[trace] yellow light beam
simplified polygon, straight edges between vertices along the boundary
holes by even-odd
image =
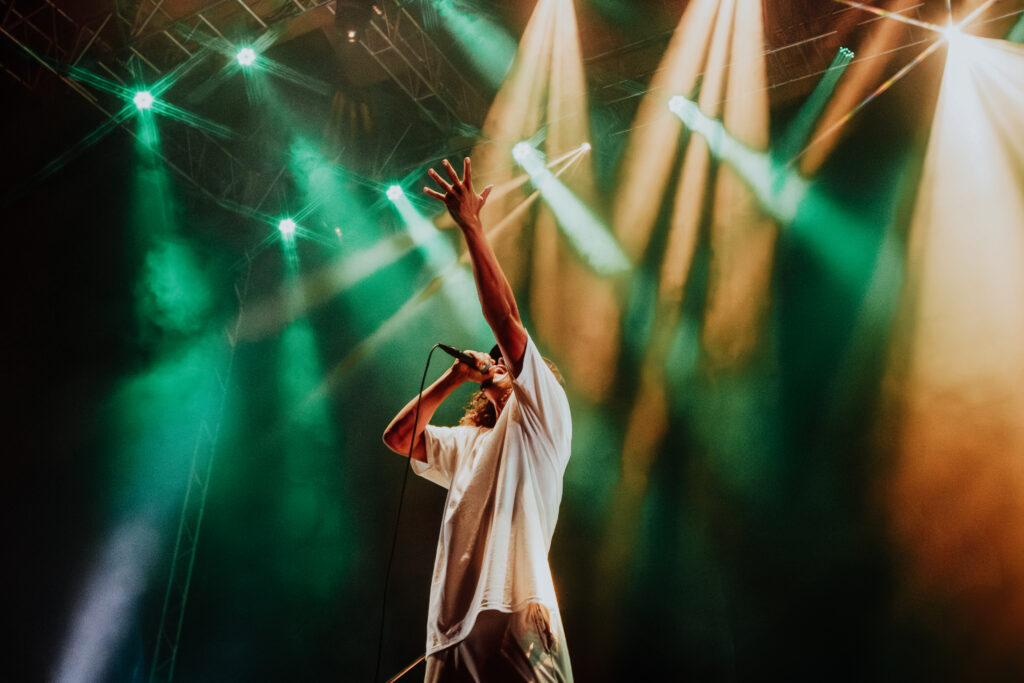
[[[719,8],[719,0],[695,0],[687,5],[648,91],[641,102],[624,152],[620,185],[615,200],[612,225],[615,234],[631,259],[637,262],[647,246],[654,224],[660,211],[662,198],[677,156],[677,143],[681,128],[681,122],[667,110],[668,99],[675,94],[691,94],[705,65],[715,19]]]
[[[975,654],[953,678],[986,677],[986,661],[1024,662],[1024,446],[1024,216],[1024,46],[965,35],[949,49],[908,235],[906,275],[884,383],[887,401],[880,426],[892,448],[890,477],[883,483],[892,532],[908,562],[903,579],[908,593],[944,596],[950,619],[975,636],[968,648]]]
[[[899,21],[904,23],[940,33],[946,28],[932,23],[919,20],[904,16],[898,13],[851,0],[833,0],[836,2],[854,8],[859,9],[873,13],[879,16]]]

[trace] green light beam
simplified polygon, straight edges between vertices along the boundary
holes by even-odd
[[[837,53],[807,100],[774,148],[773,155],[782,160],[787,160],[796,154],[808,140],[816,123],[844,72],[854,57],[854,52],[844,47],[840,47]]]
[[[1017,43],[1024,43],[1024,13],[1022,13],[1007,36],[1006,40]]]
[[[426,265],[433,270],[438,270],[451,264],[456,260],[456,253],[449,243],[443,239],[440,233],[433,223],[416,209],[403,191],[389,197],[402,219],[414,244],[423,251],[426,259]]]
[[[886,91],[934,52],[942,45],[946,43],[946,39],[940,39],[935,41],[919,54],[911,61],[880,85],[876,89],[828,128],[813,138],[795,155],[787,162],[787,166],[792,166],[813,146],[831,135],[848,122],[858,113],[871,102]]]
[[[809,183],[796,171],[779,169],[772,156],[766,153],[752,150],[731,136],[720,122],[703,114],[697,104],[678,94],[669,100],[669,109],[680,118],[687,127],[704,138],[713,156],[727,163],[744,179],[764,209],[781,223],[787,224],[792,222],[802,201],[807,194]]]
[[[497,23],[465,6],[459,7],[454,0],[431,0],[431,3],[441,18],[446,29],[455,39],[456,45],[493,90],[501,86],[515,57],[517,46],[515,39]]]
[[[811,248],[843,283],[855,283],[864,269],[864,260],[872,257],[873,250],[870,244],[870,231],[866,231],[858,220],[812,189],[811,183],[790,167],[782,165],[770,154],[751,150],[730,135],[721,123],[704,115],[695,103],[681,96],[674,96],[668,106],[690,129],[704,138],[712,155],[731,166],[754,193],[762,209]]]
[[[551,209],[562,231],[579,255],[598,273],[604,275],[614,275],[629,270],[630,262],[607,228],[599,221],[585,204],[581,201],[549,170],[541,153],[527,143],[518,143],[513,149],[513,158],[530,176],[531,181]]]

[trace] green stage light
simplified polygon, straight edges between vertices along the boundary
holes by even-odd
[[[148,110],[153,106],[155,99],[151,92],[146,90],[136,92],[133,98],[133,102],[140,111]]]
[[[528,161],[535,155],[536,151],[528,142],[523,141],[516,144],[512,150],[512,154],[515,161],[522,165],[523,163]]]
[[[391,185],[386,192],[387,198],[393,202],[397,201],[400,197],[404,196],[404,192],[402,188],[398,185]]]
[[[297,226],[295,222],[289,218],[287,218],[280,221],[278,228],[283,237],[290,238],[294,236]]]
[[[809,182],[796,171],[783,166],[777,166],[769,153],[751,149],[730,135],[721,122],[705,115],[700,109],[698,104],[680,95],[675,95],[669,101],[669,109],[681,119],[688,129],[704,138],[712,155],[732,167],[747,184],[768,213],[783,224],[793,222],[801,203],[808,193]]]
[[[581,200],[574,195],[548,168],[543,154],[525,141],[517,143],[513,148],[512,154],[517,163],[529,174],[532,183],[538,190],[554,214],[563,233],[575,249],[595,271],[603,275],[610,275],[629,270],[629,261],[607,229]]]
[[[249,66],[255,63],[257,55],[253,49],[247,47],[239,50],[236,56],[237,62],[242,66]]]

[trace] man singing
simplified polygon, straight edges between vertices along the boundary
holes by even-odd
[[[466,351],[478,364],[474,369],[458,361],[423,392],[418,423],[415,427],[416,397],[402,409],[387,428],[383,438],[388,448],[402,455],[412,454],[413,472],[448,489],[432,579],[427,630],[426,682],[485,681],[572,681],[572,673],[547,557],[561,501],[563,474],[570,455],[571,419],[567,398],[554,369],[542,357],[522,324],[513,293],[481,226],[480,212],[491,190],[490,185],[477,195],[472,186],[470,160],[465,158],[462,180],[447,160],[443,162],[450,184],[432,169],[428,172],[443,192],[424,188],[425,193],[443,202],[465,238],[484,316],[498,342],[489,354]],[[438,406],[466,380],[481,384],[458,427],[439,427],[428,424]]]

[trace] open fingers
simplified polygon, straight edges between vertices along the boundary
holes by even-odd
[[[446,193],[450,193],[452,190],[452,186],[446,181],[433,169],[428,169],[427,173],[444,191]]]
[[[471,171],[470,158],[468,157],[464,157],[463,177],[463,183],[468,190],[472,193]]]
[[[445,195],[434,190],[428,187],[424,187],[423,192],[429,196],[439,200],[443,202],[445,197]]]
[[[445,158],[442,163],[448,174],[451,179],[452,183],[458,184],[461,182],[456,171],[454,169],[450,162]]]

